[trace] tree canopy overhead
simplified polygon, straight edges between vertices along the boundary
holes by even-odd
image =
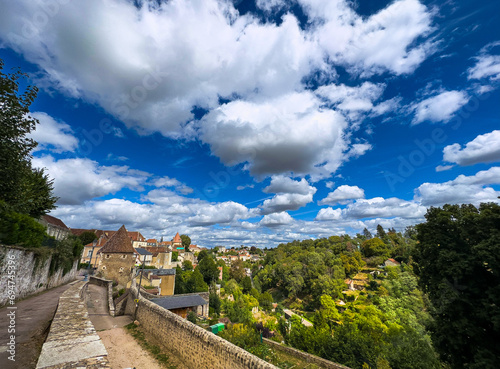
[[[5,202],[16,212],[27,214],[33,217],[37,218],[54,208],[57,198],[52,195],[53,183],[42,169],[31,168],[31,152],[38,144],[27,135],[35,129],[38,121],[29,115],[29,108],[36,97],[38,90],[35,86],[28,85],[22,92],[20,88],[20,79],[27,79],[27,75],[18,69],[12,73],[4,74],[3,70],[4,64],[0,58],[0,200]]]

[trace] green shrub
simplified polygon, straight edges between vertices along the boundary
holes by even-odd
[[[37,248],[41,247],[45,236],[45,228],[33,218],[28,215],[17,213],[11,210],[4,204],[0,204],[0,242],[9,245],[15,245],[32,248]]]

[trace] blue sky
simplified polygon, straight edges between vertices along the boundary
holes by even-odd
[[[500,3],[489,1],[348,1],[342,0],[162,1],[90,0],[85,2],[20,0],[4,2],[0,16],[0,56],[8,68],[20,66],[41,90],[31,112],[41,122],[33,136],[40,144],[34,153],[33,165],[45,168],[54,181],[59,207],[50,213],[74,228],[118,229],[122,224],[149,237],[170,239],[178,232],[190,235],[194,243],[205,246],[226,245],[274,246],[284,241],[374,230],[377,224],[403,231],[405,227],[423,221],[427,207],[453,203],[498,202],[500,179]]]

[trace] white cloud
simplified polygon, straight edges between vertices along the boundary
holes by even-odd
[[[253,188],[256,186],[253,184],[248,184],[246,185],[241,185],[237,186],[236,190],[237,189],[239,191],[244,190],[248,188]]]
[[[350,200],[354,200],[364,198],[364,190],[357,186],[341,185],[336,189],[328,194],[326,198],[323,199],[318,202],[319,205],[327,205],[346,204],[350,202]]]
[[[259,223],[264,226],[269,227],[276,227],[293,223],[293,218],[286,212],[282,212],[280,213],[276,213],[265,215]]]
[[[424,121],[439,122],[448,122],[460,108],[467,103],[469,99],[466,93],[462,91],[445,91],[428,98],[413,105],[412,105],[411,109],[415,111],[415,116],[411,124],[417,124]]]
[[[78,146],[78,139],[73,134],[71,127],[67,124],[61,121],[57,121],[46,113],[44,112],[34,112],[29,114],[34,118],[38,119],[39,123],[34,131],[27,135],[27,137],[31,138],[38,142],[38,145],[34,151],[47,150],[57,153],[68,152],[74,152]]]
[[[396,198],[389,198],[387,199],[380,197],[369,199],[359,199],[354,203],[349,205],[344,211],[344,216],[347,218],[359,219],[380,217],[384,218],[397,217],[402,217],[407,219],[418,218],[422,218],[426,212],[426,208],[417,203]]]
[[[492,132],[477,136],[475,139],[469,142],[462,148],[460,144],[456,143],[445,147],[443,151],[443,160],[450,163],[455,163],[462,166],[473,165],[479,163],[487,163],[500,161],[500,130],[494,130]]]
[[[159,187],[173,187],[179,192],[183,194],[189,194],[193,192],[193,189],[182,183],[176,179],[166,176],[164,177],[158,178],[153,181],[154,186]]]
[[[270,185],[263,189],[264,192],[269,193],[277,193],[273,198],[265,200],[261,206],[263,214],[277,213],[289,210],[296,210],[304,206],[313,201],[313,196],[317,190],[315,187],[309,185],[309,183],[303,177],[299,182],[290,178],[282,176],[273,176]]]
[[[321,102],[310,92],[290,94],[260,102],[234,101],[224,105],[205,116],[200,127],[201,139],[210,144],[212,152],[227,165],[234,165],[240,163],[248,163],[247,167],[252,175],[261,176],[292,173],[295,177],[309,174],[316,179],[328,176],[338,168],[344,160],[343,153],[347,145],[343,133],[347,125],[341,114],[329,109],[321,109]]]
[[[447,203],[456,204],[471,203],[477,205],[482,202],[498,202],[498,196],[500,196],[500,191],[496,191],[491,187],[484,187],[488,185],[496,185],[500,184],[500,167],[493,167],[485,171],[481,171],[472,176],[459,175],[456,179],[443,183],[424,183],[415,190],[415,200],[419,201],[426,206],[440,206]]]
[[[416,44],[417,38],[428,35],[433,29],[431,23],[432,13],[422,4],[416,0],[408,0],[396,1],[376,14],[364,19],[353,11],[346,1],[299,0],[307,15],[319,24],[315,33],[321,48],[325,50],[333,61],[344,64],[353,71],[365,75],[384,72],[388,70],[397,74],[404,74],[413,72],[427,56],[434,51],[435,45],[430,41]]]
[[[306,179],[303,178],[299,181],[294,180],[291,178],[283,176],[273,176],[270,185],[264,188],[262,192],[269,193],[290,193],[303,194],[303,195],[316,192],[314,188],[310,186]]]
[[[436,172],[446,171],[453,168],[455,166],[451,165],[439,165],[435,168]]]
[[[476,57],[476,64],[472,67],[468,69],[468,79],[488,79],[491,81],[495,81],[500,80],[500,55],[490,55],[490,49],[500,46],[500,41],[496,41],[487,45],[481,50],[480,55]]]
[[[34,167],[42,168],[46,168],[50,177],[54,179],[54,192],[56,196],[60,197],[58,204],[82,204],[84,201],[115,193],[123,188],[128,188],[137,191],[141,191],[149,175],[148,173],[143,172],[131,169],[127,166],[100,166],[97,162],[87,159],[66,159],[56,160],[51,156],[45,156],[38,158],[33,158],[32,163]]]
[[[433,12],[416,0],[399,0],[368,18],[355,13],[352,2],[342,0],[323,2],[312,0],[299,1],[308,17],[308,26],[302,30],[296,17],[289,12],[275,24],[271,17],[265,22],[250,14],[240,15],[230,1],[206,0],[153,2],[131,2],[116,0],[65,2],[52,10],[37,1],[20,0],[4,4],[0,18],[0,36],[3,47],[10,47],[41,69],[39,85],[99,105],[126,124],[145,134],[156,131],[173,138],[201,138],[224,163],[247,163],[252,174],[263,176],[276,174],[311,175],[318,180],[334,172],[348,157],[341,154],[348,151],[347,126],[339,113],[326,108],[312,93],[304,91],[306,78],[319,72],[330,83],[336,77],[335,65],[343,65],[354,75],[388,72],[395,74],[411,73],[432,51],[433,45],[429,37]],[[383,86],[365,83],[356,91],[342,85],[350,97],[336,102],[343,111],[360,113],[383,114],[395,101],[373,105]],[[288,5],[280,0],[259,1],[257,6],[274,11]],[[192,123],[194,106],[210,111],[209,116],[197,124]],[[236,100],[219,107],[219,97]]]
[[[207,204],[199,206],[194,215],[186,219],[191,225],[204,225],[225,224],[242,219],[246,219],[254,215],[245,206],[232,201],[215,204]]]
[[[316,220],[320,221],[335,220],[340,220],[342,216],[342,210],[340,209],[334,209],[330,207],[326,208],[320,209],[315,219]]]

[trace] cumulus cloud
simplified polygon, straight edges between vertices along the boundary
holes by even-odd
[[[293,93],[259,102],[237,101],[230,102],[211,112],[203,120],[200,129],[202,139],[210,144],[212,152],[220,158],[227,165],[235,165],[239,163],[246,163],[251,175],[262,176],[293,173],[295,177],[309,174],[316,179],[328,176],[336,170],[343,162],[343,151],[348,147],[343,132],[347,125],[343,117],[336,111],[321,108],[321,101],[310,92]]]
[[[434,51],[435,46],[431,40],[420,43],[415,43],[418,38],[429,34],[432,30],[432,13],[422,4],[416,0],[407,0],[397,1],[372,16],[364,18],[354,12],[347,1],[331,1],[299,0],[309,18],[318,24],[315,34],[321,47],[332,60],[345,65],[354,72],[366,75],[383,72],[388,70],[397,74],[404,74],[413,72],[426,57]]]
[[[411,124],[417,124],[424,121],[439,122],[448,122],[460,108],[467,103],[469,99],[466,93],[462,91],[445,91],[433,96],[425,99],[413,105],[411,109],[415,112],[415,116]]]
[[[360,199],[346,208],[343,215],[347,218],[359,219],[380,217],[384,218],[397,217],[402,217],[407,219],[418,218],[422,218],[426,212],[426,208],[418,203],[412,201],[408,201],[396,198],[389,198],[387,199],[380,197],[369,199]]]
[[[316,191],[312,186],[310,186],[306,179],[303,178],[299,181],[294,180],[291,178],[283,176],[272,176],[270,185],[264,188],[262,192],[269,193],[293,193],[305,195]]]
[[[334,209],[330,207],[326,208],[320,209],[315,219],[316,220],[320,221],[335,220],[340,220],[342,216],[342,210],[340,209]]]
[[[290,178],[282,176],[273,176],[270,185],[263,189],[264,192],[269,193],[277,193],[273,198],[265,200],[261,207],[263,214],[277,213],[289,210],[296,210],[304,206],[313,201],[313,196],[317,190],[315,187],[309,185],[309,183],[303,177],[299,182]]]
[[[99,105],[129,126],[143,133],[158,132],[173,138],[198,138],[204,141],[224,163],[248,163],[247,169],[257,176],[279,174],[310,175],[317,179],[333,173],[349,156],[341,156],[350,143],[345,137],[347,126],[340,113],[327,109],[313,93],[304,91],[307,78],[317,73],[325,75],[331,90],[335,89],[331,82],[336,75],[335,66],[340,64],[356,76],[387,72],[398,74],[411,73],[432,51],[432,12],[416,0],[399,0],[368,18],[357,14],[349,0],[321,2],[309,0],[299,0],[309,24],[303,30],[295,15],[287,13],[277,22],[271,17],[265,21],[250,13],[239,14],[232,2],[212,0],[174,1],[155,3],[114,0],[66,2],[50,10],[38,1],[20,0],[4,4],[0,17],[0,37],[4,46],[12,48],[40,68],[38,84]],[[390,104],[374,103],[384,86],[366,83],[355,89],[340,85],[350,97],[333,101],[341,112],[381,114],[387,111]],[[259,8],[269,11],[281,11],[286,2],[274,0],[256,3]],[[203,108],[211,113],[200,122],[194,122],[193,107]],[[219,107],[220,98],[230,102]],[[360,154],[359,146],[353,153]]]
[[[482,202],[498,202],[498,196],[500,196],[500,191],[496,191],[491,187],[484,187],[490,185],[496,185],[500,184],[500,167],[493,167],[487,170],[479,172],[472,176],[459,175],[456,179],[443,183],[425,183],[419,186],[415,191],[415,199],[426,206],[440,206],[447,203],[454,204],[472,203],[477,205]]]
[[[73,134],[71,127],[67,124],[61,121],[56,120],[45,112],[34,112],[29,114],[40,122],[39,123],[34,131],[27,135],[27,137],[31,138],[38,142],[38,145],[34,151],[47,150],[57,153],[68,152],[74,152],[78,146],[78,139]]]
[[[456,143],[451,145],[446,146],[443,150],[443,160],[450,163],[455,163],[462,166],[466,166],[481,163],[488,163],[500,161],[500,130],[494,130],[492,132],[477,136],[475,139],[465,144],[463,148],[460,144]]]
[[[226,224],[241,219],[247,219],[253,215],[248,208],[243,205],[232,201],[215,204],[205,204],[200,206],[195,210],[195,214],[187,219],[188,222],[193,225],[202,225],[204,226],[218,224]]]
[[[341,185],[332,192],[329,193],[326,198],[323,199],[318,202],[319,205],[326,205],[347,204],[352,200],[364,198],[364,190],[357,186]]]
[[[289,224],[293,222],[294,221],[292,217],[286,212],[279,212],[281,213],[276,213],[265,215],[259,223],[264,226],[269,227],[276,227]]]
[[[89,159],[65,159],[57,160],[50,156],[45,156],[38,158],[33,158],[32,163],[34,167],[41,168],[46,168],[50,177],[54,179],[54,194],[60,198],[57,204],[81,204],[87,200],[115,193],[124,188],[128,188],[137,191],[142,191],[149,175],[148,173],[132,169],[127,166],[101,166],[96,162]]]

